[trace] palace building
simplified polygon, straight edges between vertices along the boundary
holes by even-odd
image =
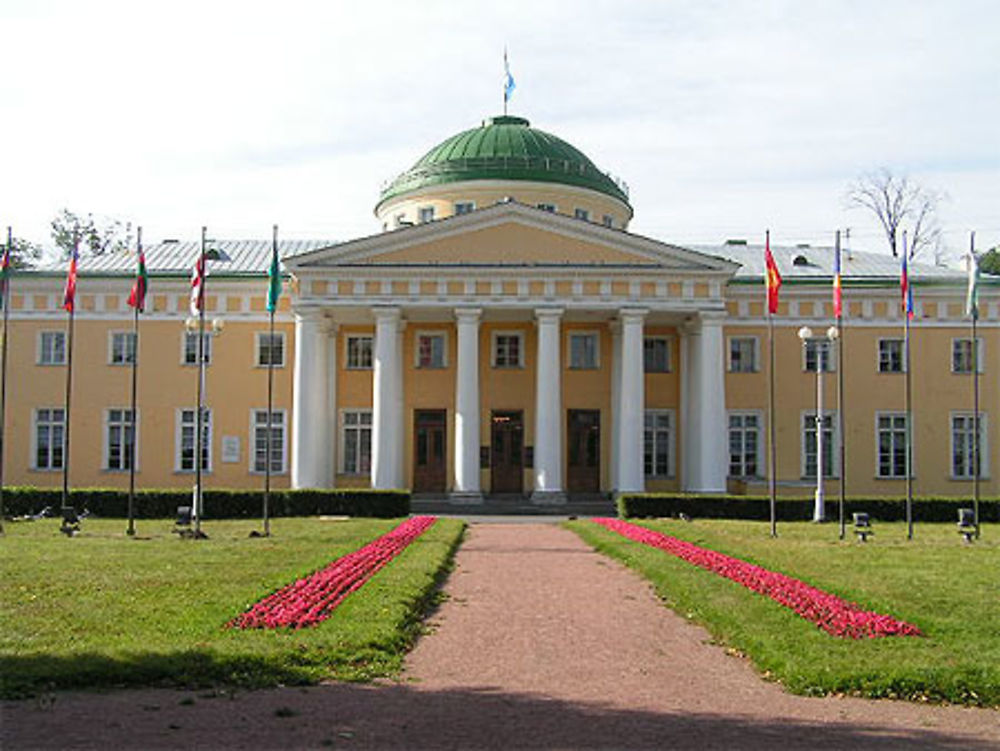
[[[633,211],[627,190],[573,146],[517,117],[501,115],[445,140],[384,188],[374,211],[382,231],[345,242],[280,242],[287,281],[271,338],[265,306],[271,241],[212,241],[223,259],[211,262],[206,288],[203,473],[210,487],[257,488],[269,460],[275,486],[405,488],[471,503],[487,495],[558,504],[568,496],[644,490],[767,493],[768,342],[762,245],[733,240],[716,246],[681,246],[629,232]],[[973,367],[979,369],[982,494],[1000,496],[994,447],[1000,446],[1000,281],[987,278],[981,285],[977,343],[964,310],[966,272],[917,262],[910,266],[916,309],[910,335],[911,425],[904,404],[905,358],[898,261],[890,256],[854,250],[843,251],[843,335],[836,343],[821,337],[832,324],[833,249],[776,245],[772,250],[784,282],[774,323],[777,475],[780,494],[809,495],[819,462],[834,492],[845,447],[847,494],[903,495],[909,443],[917,495],[971,495],[974,470]],[[135,256],[107,255],[81,258],[74,329],[71,425],[64,407],[68,334],[62,301],[65,267],[20,272],[12,280],[4,457],[7,484],[60,485],[66,460],[73,487],[125,487],[133,460],[139,488],[190,486],[195,469],[199,334],[188,329],[190,277],[201,243],[165,241],[145,247],[150,291],[136,346],[127,299],[135,271]],[[138,348],[136,453],[129,451],[131,364]],[[275,366],[271,456],[266,453],[268,363]],[[817,457],[817,383],[825,373],[821,452]],[[843,435],[836,397],[839,376],[844,386]],[[836,373],[835,346],[843,347],[844,373]],[[819,335],[804,342],[797,332],[806,325]]]

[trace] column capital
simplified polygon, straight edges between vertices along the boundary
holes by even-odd
[[[540,308],[534,308],[535,316],[539,323],[547,322],[550,323],[556,323],[562,316],[564,312],[564,308],[560,307],[542,307]]]
[[[374,306],[370,309],[377,323],[387,322],[385,323],[399,322],[401,317],[401,311],[399,307],[393,306]]]
[[[632,323],[641,323],[649,312],[649,309],[644,307],[624,307],[619,310],[619,319],[623,324]]]
[[[454,315],[459,323],[477,323],[480,321],[482,314],[482,308],[478,307],[458,307],[454,309]]]
[[[321,323],[325,318],[325,314],[323,309],[319,307],[303,307],[294,307],[292,311],[296,321],[315,323]]]

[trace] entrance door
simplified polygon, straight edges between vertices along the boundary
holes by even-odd
[[[491,442],[491,493],[521,493],[523,486],[523,413],[519,411],[505,411],[492,413]]]
[[[446,410],[414,410],[414,455],[413,492],[444,492],[446,488]]]
[[[600,491],[600,412],[596,410],[568,410],[567,437],[568,448],[567,465],[567,490],[572,493],[596,493]]]

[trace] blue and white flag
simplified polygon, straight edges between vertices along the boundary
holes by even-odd
[[[515,82],[510,72],[509,67],[506,48],[504,49],[504,79],[503,86],[504,102],[505,104],[510,101],[513,92],[516,87]]]

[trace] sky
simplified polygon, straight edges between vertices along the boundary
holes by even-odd
[[[978,249],[1000,245],[1000,3],[995,0],[649,0],[381,2],[74,1],[0,0],[0,224],[37,243],[50,244],[49,222],[61,209],[142,224],[145,240],[198,239],[203,224],[216,239],[268,239],[276,222],[283,238],[346,240],[380,231],[372,212],[381,187],[439,142],[502,111],[503,50],[506,45],[516,86],[509,111],[581,148],[598,166],[628,183],[635,214],[630,230],[667,242],[701,244],[741,238],[760,243],[767,228],[775,244],[831,244],[834,230],[850,228],[853,248],[885,251],[885,239],[872,216],[846,205],[846,190],[860,176],[883,166],[945,196],[938,211],[946,255],[960,256],[975,229]]]

